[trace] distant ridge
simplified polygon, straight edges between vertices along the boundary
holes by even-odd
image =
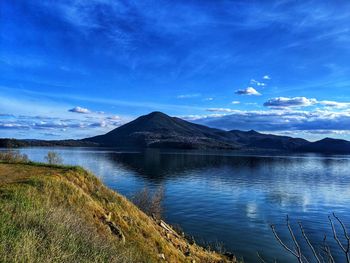
[[[76,147],[93,146],[131,148],[166,148],[189,149],[212,149],[245,150],[251,151],[262,150],[269,150],[289,152],[310,152],[332,154],[350,154],[350,142],[345,140],[340,140],[328,138],[314,142],[310,142],[304,139],[268,134],[263,134],[253,130],[247,131],[234,130],[226,131],[189,122],[176,117],[171,117],[161,112],[156,111],[142,116],[105,134],[79,140],[64,140],[60,141],[30,140],[0,139],[0,147],[52,146],[69,146]]]
[[[350,153],[350,142],[345,140],[328,138],[326,138],[321,140],[303,145],[297,149],[300,151],[307,152],[315,152],[329,154],[346,154]]]

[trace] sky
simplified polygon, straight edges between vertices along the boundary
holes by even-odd
[[[181,0],[175,1],[67,0],[1,0],[0,5],[0,137],[47,139],[83,138],[107,132],[141,115],[154,111],[159,111],[191,121],[222,129],[256,130],[262,132],[293,136],[316,140],[326,137],[350,139],[350,1],[288,0],[268,1],[239,0],[235,1]]]

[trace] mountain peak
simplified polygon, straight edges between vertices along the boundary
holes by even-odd
[[[251,135],[256,134],[260,134],[258,132],[252,129],[252,130],[247,131],[248,134],[253,134]]]
[[[145,115],[141,117],[150,118],[170,118],[170,116],[166,114],[159,111],[154,111],[146,115]]]

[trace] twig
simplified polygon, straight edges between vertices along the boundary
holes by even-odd
[[[314,248],[306,234],[303,227],[301,222],[298,222],[300,228],[303,236],[309,246],[312,251],[313,254],[315,258],[318,263],[322,263],[321,262]]]
[[[350,257],[349,253],[350,247],[350,239],[347,233],[345,226],[339,218],[333,212],[333,215],[340,224],[342,227],[344,234],[345,237],[347,241],[347,247],[345,248],[339,239],[337,235],[335,227],[333,222],[330,216],[328,216],[329,220],[330,221],[333,233],[333,236],[337,243],[344,253],[347,261],[345,262],[350,263]]]
[[[329,246],[328,246],[326,241],[327,237],[325,234],[323,241],[323,246],[322,250],[325,252],[328,259],[328,263],[335,263],[335,261],[333,257]]]
[[[265,263],[267,263],[262,257],[259,253],[258,251],[257,254],[257,255],[260,261],[260,262]]]
[[[289,218],[288,214],[286,219],[287,223],[287,226],[291,236],[296,248],[297,257],[299,262],[302,262],[302,255],[300,247],[295,237],[293,230],[292,231],[290,224]]]
[[[284,244],[282,240],[281,240],[276,232],[275,227],[274,225],[271,225],[271,228],[274,235],[277,241],[280,243],[282,247],[296,257],[298,257],[298,255]]]

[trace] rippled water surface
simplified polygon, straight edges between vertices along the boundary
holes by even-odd
[[[163,185],[165,192],[165,216],[167,221],[173,224],[178,224],[188,233],[194,236],[197,241],[224,244],[225,248],[244,258],[246,262],[257,262],[256,254],[257,250],[268,260],[276,258],[281,262],[295,262],[293,258],[284,253],[271,233],[270,224],[276,224],[276,229],[284,240],[290,244],[284,218],[289,215],[296,234],[300,238],[297,222],[301,221],[312,242],[318,245],[323,239],[323,235],[327,234],[334,253],[340,262],[344,262],[340,253],[332,242],[328,216],[333,211],[350,227],[350,156],[320,156],[316,155],[296,156],[250,156],[227,152],[212,153],[214,152],[167,151],[149,150],[142,152],[93,149],[89,148],[27,148],[20,150],[36,161],[44,161],[44,157],[50,149],[59,152],[67,164],[78,164],[90,170],[100,177],[109,187],[129,197],[147,185],[151,190]]]

